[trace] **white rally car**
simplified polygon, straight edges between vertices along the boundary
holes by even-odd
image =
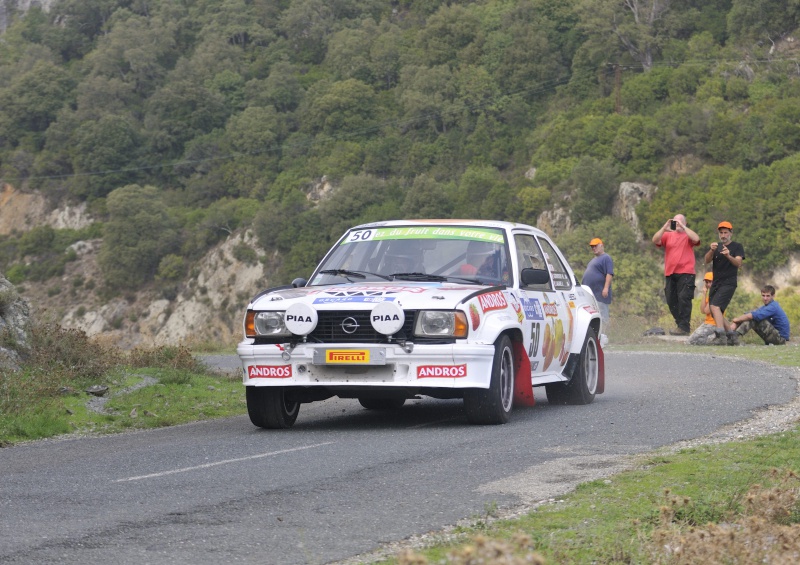
[[[481,424],[507,423],[514,405],[534,405],[533,387],[544,386],[550,403],[589,404],[604,388],[604,364],[597,304],[591,290],[579,284],[567,261],[545,233],[527,225],[495,221],[411,220],[373,223],[351,228],[329,251],[308,280],[296,279],[292,285],[262,291],[249,303],[244,322],[244,338],[236,348],[243,365],[248,412],[253,425],[265,428],[289,428],[296,422],[300,404],[334,397],[355,398],[367,409],[396,409],[419,394],[444,399],[462,398],[469,422]]]

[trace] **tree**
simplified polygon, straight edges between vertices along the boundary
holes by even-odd
[[[182,152],[183,144],[196,136],[207,133],[223,125],[228,115],[228,109],[222,96],[187,80],[175,80],[167,83],[149,98],[146,105],[145,125],[149,135],[152,148],[164,156],[177,156]]]
[[[430,68],[415,66],[406,66],[401,70],[398,88],[401,106],[405,114],[404,119],[405,128],[424,129],[437,133],[445,133],[456,121],[458,110],[455,100],[456,90],[452,74],[448,66],[442,65]]]
[[[273,65],[267,78],[263,80],[254,80],[247,83],[246,88],[247,95],[252,104],[262,106],[271,105],[281,112],[293,112],[302,101],[303,89],[297,77],[299,70],[286,61],[280,61]]]
[[[139,133],[135,125],[124,116],[110,114],[104,116],[97,122],[83,124],[74,136],[73,168],[79,174],[72,179],[74,188],[72,192],[89,199],[103,197],[119,186],[131,183],[139,175],[135,170],[142,145]]]
[[[608,44],[609,39],[614,38],[626,52],[648,72],[652,67],[654,58],[669,36],[670,29],[663,19],[670,8],[671,0],[581,0],[579,8],[582,29],[591,37],[602,44]],[[607,54],[609,63],[619,61],[612,51]]]
[[[176,225],[166,211],[165,203],[158,189],[152,186],[128,185],[109,193],[106,204],[110,220],[105,225],[103,243],[98,259],[107,285],[112,288],[136,288],[152,280],[155,276],[162,258],[171,253],[179,253],[179,237]]]
[[[366,82],[370,82],[371,76],[369,47],[376,32],[374,22],[370,22],[370,26],[362,25],[362,29],[344,29],[333,34],[329,42],[325,62],[336,74],[338,79],[354,78]]]
[[[343,81],[334,83],[310,99],[304,122],[312,132],[336,136],[349,132],[366,134],[368,128],[374,126],[374,119],[378,111],[374,90],[368,85],[355,79],[348,79]]]
[[[0,92],[0,123],[5,122],[5,135],[14,143],[27,134],[44,132],[55,119],[59,109],[72,99],[74,90],[74,81],[64,69],[49,62],[37,61],[30,70],[14,78],[7,89]]]
[[[479,22],[474,12],[458,4],[453,3],[442,7],[427,20],[426,24],[419,32],[417,38],[419,51],[417,52],[427,66],[444,65],[455,66],[455,62],[459,59],[459,54],[471,43],[476,40],[479,28]]]
[[[767,40],[773,48],[777,40],[781,39],[786,33],[794,31],[800,24],[800,0],[733,0],[732,5],[727,17],[727,28],[732,37],[740,42],[753,42]]]
[[[412,185],[408,190],[402,205],[403,218],[447,218],[452,214],[453,208],[450,194],[452,187],[439,182],[427,175],[423,174],[415,178]]]
[[[97,41],[97,47],[85,58],[90,67],[92,74],[119,78],[133,86],[134,91],[143,96],[148,95],[154,90],[166,73],[168,66],[175,57],[175,23],[166,23],[159,19],[142,17],[131,13],[126,10],[118,10],[110,20],[110,30]]]
[[[613,201],[618,185],[616,166],[609,161],[599,161],[590,157],[582,157],[575,167],[566,182],[566,188],[572,195],[571,213],[573,221],[578,224],[596,221],[610,214]]]
[[[292,0],[288,8],[282,13],[279,25],[281,31],[293,47],[302,62],[316,64],[322,62],[329,37],[334,30],[335,19],[333,11],[329,3],[323,0]]]

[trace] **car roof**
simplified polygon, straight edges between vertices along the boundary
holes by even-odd
[[[466,219],[410,219],[408,220],[393,220],[369,223],[356,226],[350,229],[363,229],[381,227],[403,226],[414,225],[453,225],[502,229],[508,231],[516,229],[530,231],[543,236],[548,237],[546,233],[539,229],[526,224],[503,221]]]

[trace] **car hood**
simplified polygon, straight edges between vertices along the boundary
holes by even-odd
[[[360,283],[272,290],[258,296],[251,304],[251,308],[257,310],[283,310],[295,303],[301,302],[309,305],[318,310],[371,310],[378,302],[393,302],[402,308],[411,310],[424,308],[443,309],[453,309],[468,297],[493,290],[498,290],[498,287],[449,283],[439,283],[400,281],[388,282]]]

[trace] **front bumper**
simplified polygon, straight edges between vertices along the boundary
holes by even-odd
[[[495,349],[493,345],[470,344],[415,345],[410,353],[398,345],[373,345],[358,347],[353,344],[301,344],[289,351],[278,345],[254,345],[247,340],[238,344],[237,351],[243,366],[243,383],[249,386],[356,387],[395,388],[489,388]]]

